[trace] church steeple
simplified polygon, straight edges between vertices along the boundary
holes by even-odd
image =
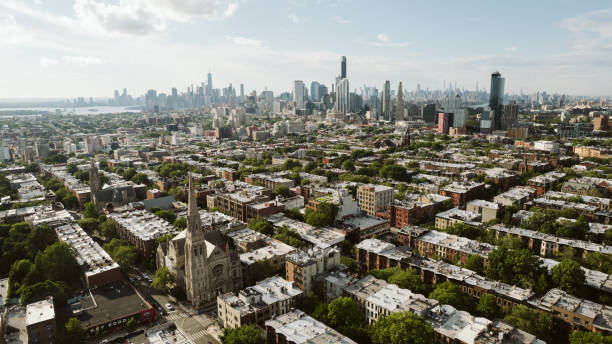
[[[101,189],[99,174],[99,172],[96,164],[93,158],[90,161],[89,176],[89,180],[91,196],[90,198],[93,203],[97,206],[97,201],[95,197],[95,193]]]
[[[189,176],[188,199],[187,229],[187,235],[191,236],[196,238],[202,236],[201,220],[197,205],[197,200],[194,188],[193,177],[190,172]]]

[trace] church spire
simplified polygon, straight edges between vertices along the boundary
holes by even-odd
[[[189,232],[193,233],[201,230],[201,221],[200,216],[197,205],[197,200],[194,188],[193,176],[189,172],[188,201],[187,228]]]

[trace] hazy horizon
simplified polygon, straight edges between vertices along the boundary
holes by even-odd
[[[422,89],[441,89],[445,81],[456,83],[459,88],[488,90],[492,71],[500,71],[506,79],[506,93],[532,93],[539,90],[581,96],[610,96],[612,92],[612,62],[612,7],[607,1],[571,1],[491,3],[486,1],[429,3],[400,1],[378,3],[358,1],[270,1],[263,3],[247,0],[164,1],[160,0],[61,0],[51,3],[44,0],[5,0],[0,5],[0,43],[3,53],[0,57],[0,70],[4,81],[0,86],[0,99],[96,97],[110,99],[114,90],[126,88],[131,95],[140,96],[150,89],[168,93],[173,86],[180,91],[206,80],[206,73],[212,72],[214,89],[244,83],[246,93],[267,88],[275,92],[290,91],[292,80],[317,81],[329,86],[339,72],[339,57],[346,54],[351,91],[365,85],[380,88],[384,80],[390,80],[394,90],[400,80],[406,90],[414,90],[418,82]]]

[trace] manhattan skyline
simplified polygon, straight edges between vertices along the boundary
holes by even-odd
[[[190,2],[69,0],[63,1],[8,1],[0,3],[0,47],[3,51],[0,61],[4,81],[0,87],[0,98],[55,98],[83,96],[105,97],[114,89],[126,87],[135,95],[143,94],[149,89],[169,90],[172,86],[182,89],[205,80],[209,70],[215,75],[215,87],[244,84],[246,93],[268,89],[278,93],[291,90],[293,80],[303,80],[307,86],[314,80],[330,86],[338,72],[338,56],[347,55],[351,91],[364,85],[380,87],[385,80],[390,80],[394,89],[401,80],[406,90],[413,90],[418,82],[422,88],[441,89],[449,80],[466,89],[487,89],[491,72],[498,70],[507,78],[506,93],[545,91],[588,96],[610,96],[612,84],[608,77],[612,71],[609,55],[612,44],[612,10],[605,1],[595,1],[583,4],[571,0],[531,4],[522,1],[509,4],[489,4],[485,2],[458,4],[447,2],[432,5],[413,2],[390,2],[368,6],[361,1],[275,1],[262,4],[251,1],[194,1]]]

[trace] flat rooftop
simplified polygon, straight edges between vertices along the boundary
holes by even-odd
[[[91,289],[90,294],[81,299],[82,309],[78,317],[84,327],[87,328],[129,315],[135,314],[148,309],[153,310],[151,306],[134,291],[133,287],[122,281]]]
[[[28,326],[42,322],[50,320],[55,318],[55,312],[53,302],[53,298],[49,298],[38,302],[32,303],[27,305],[26,310],[26,325]]]

